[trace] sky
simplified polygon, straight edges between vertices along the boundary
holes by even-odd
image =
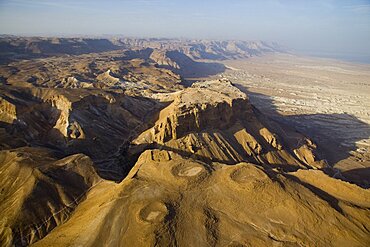
[[[303,52],[354,54],[370,56],[370,0],[261,0],[257,1],[243,0],[109,0],[102,1],[90,0],[0,0],[0,34],[7,34],[55,36],[67,35],[71,36],[84,35],[118,35],[132,37],[158,37],[181,38],[258,40],[274,41],[290,49]]]

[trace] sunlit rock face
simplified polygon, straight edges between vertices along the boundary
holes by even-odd
[[[266,111],[254,106],[243,88],[220,75],[226,71],[241,72],[218,62],[233,59],[243,59],[282,51],[277,46],[261,42],[150,39],[89,39],[0,37],[1,49],[8,47],[0,61],[0,246],[287,246],[369,246],[369,190],[347,182],[345,176],[326,163],[324,148],[283,121],[277,122],[266,116]],[[364,179],[362,185],[368,184]]]
[[[318,160],[314,151],[315,146],[311,141],[288,129],[283,133],[295,136],[296,143],[291,140],[284,140],[284,136],[273,133],[273,122],[263,118],[259,112],[253,108],[246,95],[226,80],[217,80],[194,84],[190,87],[173,95],[173,102],[159,113],[159,117],[153,127],[144,132],[132,142],[137,145],[150,144],[157,144],[169,150],[174,150],[207,160],[224,162],[232,164],[245,160],[262,164],[270,164],[274,166],[287,168],[302,167],[322,168],[326,162]],[[301,142],[301,147],[295,144]]]

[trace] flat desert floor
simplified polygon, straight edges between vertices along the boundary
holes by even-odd
[[[362,180],[370,177],[370,65],[349,63],[328,59],[313,58],[278,54],[241,60],[223,61],[228,69],[223,73],[216,76],[227,78],[234,82],[241,89],[248,93],[252,103],[259,109],[281,123],[289,125],[312,138],[318,145],[328,162],[354,180]]]

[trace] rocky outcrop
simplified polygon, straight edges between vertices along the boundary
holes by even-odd
[[[112,73],[110,69],[109,69],[103,73],[98,75],[96,79],[99,81],[100,81],[109,85],[113,85],[117,84],[120,80],[119,78],[115,77]]]
[[[55,129],[59,130],[61,134],[65,137],[68,137],[68,128],[70,124],[69,121],[70,113],[72,110],[72,102],[62,95],[56,95],[46,101],[51,103],[51,106],[55,108],[59,111],[59,115],[57,120],[54,126]]]
[[[2,96],[0,99],[0,121],[2,122],[11,124],[12,123],[17,119],[16,114],[16,106],[4,98]]]
[[[249,102],[247,96],[225,79],[192,84],[193,86],[173,95],[173,102],[160,112],[158,119],[152,128],[144,132],[132,142],[137,145],[154,143],[165,149],[171,150],[207,161],[217,161],[231,164],[243,161],[255,162],[261,164],[267,164],[285,169],[296,169],[293,167],[308,167],[321,168],[325,166],[325,162],[318,159],[315,153],[315,146],[311,141],[300,135],[295,134],[295,140],[286,140],[273,132],[268,119],[259,117],[260,113],[255,110]],[[284,133],[295,132],[286,129]],[[297,147],[296,143],[303,143]]]
[[[170,67],[174,69],[180,69],[180,66],[174,61],[166,55],[166,51],[157,50],[153,50],[149,58],[158,64],[158,65],[162,66],[166,66]]]
[[[237,88],[233,87],[229,81],[210,81],[202,83],[196,83],[191,87],[182,92],[174,94],[173,102],[168,107],[161,111],[159,118],[154,127],[141,135],[138,139],[144,138],[149,138],[148,141],[154,141],[162,144],[167,141],[180,138],[190,132],[199,132],[206,129],[221,129],[229,127],[234,124],[237,119],[242,118],[252,111],[251,105],[247,102],[247,96],[240,92]]]
[[[146,127],[146,118],[155,113],[155,109],[160,108],[160,104],[151,99],[134,97],[121,94],[98,91],[93,92],[85,89],[50,89],[36,88],[28,89],[17,87],[2,87],[3,97],[2,101],[4,114],[0,114],[3,119],[2,129],[13,138],[4,138],[3,146],[15,148],[20,146],[12,144],[13,139],[25,140],[30,145],[46,144],[59,149],[68,154],[82,152],[95,159],[111,155],[119,149],[120,145],[131,138]]]

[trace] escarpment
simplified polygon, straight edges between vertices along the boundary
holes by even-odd
[[[168,66],[174,69],[180,69],[180,66],[174,61],[166,55],[166,51],[154,49],[150,55],[150,57],[149,58],[161,66]]]
[[[228,128],[239,119],[243,119],[248,113],[252,113],[252,107],[246,100],[246,95],[241,93],[239,90],[231,86],[230,82],[205,82],[196,84],[182,92],[177,93],[173,95],[174,98],[171,104],[160,112],[159,117],[153,128],[142,134],[143,137],[150,134],[152,139],[161,143],[174,139],[180,138],[190,132],[198,132],[207,129]]]
[[[159,116],[153,127],[145,131],[132,142],[137,145],[154,144],[161,148],[170,150],[208,161],[217,161],[231,164],[244,161],[266,164],[285,169],[294,169],[301,167],[322,168],[326,162],[318,160],[314,144],[308,139],[292,130],[287,129],[274,133],[273,125],[277,125],[270,120],[260,116],[261,114],[250,103],[246,95],[226,80],[217,80],[193,84],[191,87],[177,93],[173,94],[173,102],[160,112]],[[285,139],[285,135],[290,135],[289,139]]]
[[[91,91],[84,89],[63,90],[55,89],[44,89],[40,88],[27,90],[16,86],[11,89],[6,87],[2,91],[2,118],[4,134],[12,136],[14,138],[4,138],[3,146],[15,148],[20,146],[11,143],[16,139],[22,140],[31,145],[46,144],[68,154],[82,152],[95,159],[104,157],[117,151],[122,143],[144,129],[146,125],[146,118],[151,116],[161,105],[148,98],[128,96],[123,94],[95,91]]]

